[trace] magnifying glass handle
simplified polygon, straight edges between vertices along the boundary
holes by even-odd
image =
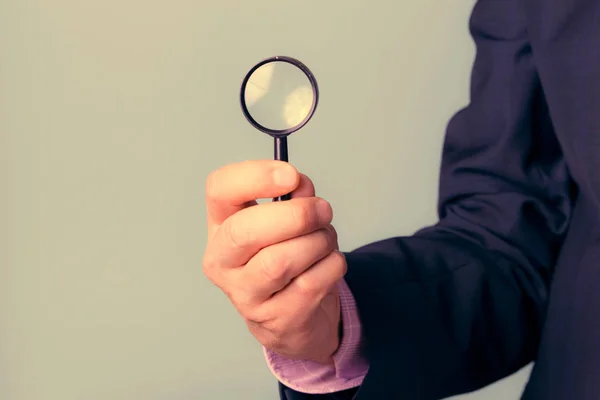
[[[274,160],[289,162],[288,155],[287,137],[283,137],[279,138],[275,138],[274,145]],[[287,194],[285,195],[273,198],[273,201],[285,201],[291,199],[291,194]]]

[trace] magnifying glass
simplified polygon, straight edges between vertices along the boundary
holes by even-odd
[[[240,94],[241,108],[247,120],[257,129],[273,137],[274,141],[274,160],[289,162],[288,155],[287,137],[307,124],[312,117],[317,107],[319,95],[318,86],[313,74],[304,64],[294,58],[283,56],[276,56],[264,60],[255,65],[247,74],[242,83]],[[275,201],[290,200],[291,194],[272,199]]]

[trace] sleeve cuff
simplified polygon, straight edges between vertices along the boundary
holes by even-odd
[[[333,364],[325,365],[305,360],[290,360],[263,347],[269,369],[279,381],[286,386],[299,392],[311,394],[320,394],[336,392],[360,386],[368,370],[368,361],[361,355],[362,333],[361,326],[354,298],[345,281],[341,280],[338,285],[341,307],[343,332],[340,346],[333,356]]]

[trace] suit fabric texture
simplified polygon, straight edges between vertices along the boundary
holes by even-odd
[[[477,390],[513,373],[535,360],[533,372],[521,399],[528,400],[600,400],[600,134],[600,2],[592,0],[478,0],[472,12],[469,27],[477,50],[472,70],[470,103],[450,119],[444,142],[439,187],[439,222],[407,237],[393,237],[346,253],[349,269],[346,280],[356,300],[365,338],[365,353],[371,365],[360,389],[324,395],[305,395],[279,385],[282,400],[385,400],[389,399],[434,400]]]

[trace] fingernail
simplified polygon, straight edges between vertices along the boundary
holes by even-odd
[[[317,212],[320,220],[325,223],[329,223],[331,221],[332,217],[332,209],[329,203],[323,199],[319,199],[316,206],[317,208]]]
[[[279,167],[273,171],[273,179],[275,183],[280,186],[288,187],[294,185],[296,181],[296,176],[294,168],[288,165],[284,165]]]

